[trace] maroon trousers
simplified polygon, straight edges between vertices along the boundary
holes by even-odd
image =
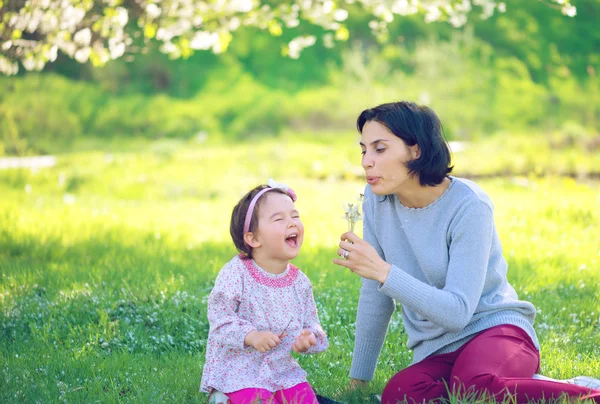
[[[564,383],[533,379],[533,375],[539,370],[539,354],[527,333],[518,327],[510,325],[500,325],[483,331],[455,352],[431,356],[397,373],[387,384],[382,395],[382,404],[394,404],[398,402],[419,403],[447,399],[449,391],[464,398],[476,397],[483,393],[495,397],[496,401],[502,401],[506,394],[511,394],[517,403],[526,403],[531,400],[556,399],[564,395],[579,399],[591,399],[600,404],[600,391]]]

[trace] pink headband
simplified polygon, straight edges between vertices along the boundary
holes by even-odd
[[[243,234],[247,233],[250,229],[250,224],[254,209],[257,202],[261,196],[265,193],[274,189],[279,189],[285,192],[289,195],[294,203],[297,199],[296,193],[290,188],[287,185],[275,182],[270,178],[268,182],[268,187],[263,189],[256,194],[253,198],[249,206],[248,210],[246,214],[244,225]]]

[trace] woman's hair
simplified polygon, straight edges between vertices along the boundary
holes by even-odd
[[[234,244],[238,251],[244,254],[250,258],[252,258],[252,248],[245,243],[244,238],[244,223],[250,205],[255,195],[265,188],[272,188],[266,185],[259,185],[250,191],[240,199],[233,209],[231,217],[230,228],[230,233]],[[274,188],[259,197],[253,210],[249,228],[249,232],[256,232],[258,229],[258,218],[260,209],[266,195],[273,192],[288,195],[288,193],[278,188]]]
[[[448,174],[452,171],[450,149],[443,135],[443,130],[440,120],[433,110],[425,106],[421,106],[411,102],[403,101],[383,104],[373,108],[364,110],[357,119],[357,129],[361,133],[366,122],[375,121],[387,127],[393,134],[401,139],[409,146],[418,145],[420,149],[420,157],[408,162],[407,166],[411,175],[418,175],[421,186],[434,186],[440,184]]]

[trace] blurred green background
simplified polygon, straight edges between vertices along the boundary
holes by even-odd
[[[389,26],[389,39],[383,43],[376,41],[368,27],[369,16],[352,9],[347,24],[350,36],[346,42],[338,42],[333,49],[326,49],[321,41],[303,51],[299,60],[281,56],[283,46],[297,34],[321,34],[322,30],[307,24],[300,29],[284,31],[278,38],[253,28],[244,28],[236,34],[226,54],[196,52],[185,58],[171,60],[150,45],[146,54],[130,55],[97,69],[61,56],[41,73],[27,73],[22,69],[17,77],[0,77],[0,155],[41,154],[110,147],[118,149],[141,140],[171,139],[217,142],[234,142],[289,133],[353,133],[356,117],[362,109],[388,101],[411,100],[431,106],[441,116],[448,139],[474,141],[501,133],[505,136],[542,134],[552,148],[579,146],[581,153],[591,153],[599,149],[598,127],[600,116],[600,32],[596,27],[600,5],[596,0],[575,1],[579,13],[570,19],[544,2],[508,0],[505,11],[483,21],[474,13],[464,27],[455,28],[445,23],[424,23],[422,15],[399,17]]]
[[[21,72],[13,77],[0,76],[0,167],[22,164],[11,158],[51,154],[50,167],[0,169],[0,402],[204,402],[198,391],[208,330],[205,301],[219,270],[235,253],[228,231],[231,208],[246,191],[271,177],[295,188],[307,233],[301,255],[294,261],[311,279],[320,316],[331,346],[324,354],[298,358],[318,392],[348,403],[364,403],[366,399],[345,390],[352,356],[359,278],[333,265],[338,237],[346,228],[341,207],[365,188],[354,120],[363,109],[389,101],[410,100],[431,106],[439,115],[453,150],[454,174],[474,178],[494,200],[496,223],[509,266],[509,279],[519,294],[537,307],[536,330],[541,340],[542,374],[559,378],[600,374],[600,231],[600,79],[600,32],[597,28],[599,0],[574,0],[578,15],[571,19],[540,1],[507,0],[505,12],[483,21],[472,15],[462,29],[439,23],[426,24],[421,16],[397,18],[389,27],[389,41],[377,42],[368,29],[369,16],[350,12],[348,40],[328,50],[319,43],[304,50],[298,60],[282,57],[281,50],[295,35],[323,33],[309,25],[276,38],[248,27],[237,33],[225,55],[201,52],[173,61],[150,46],[147,53],[119,59],[99,69],[61,56],[40,73]],[[393,318],[374,381],[365,394],[380,393],[388,378],[412,361],[399,315]]]

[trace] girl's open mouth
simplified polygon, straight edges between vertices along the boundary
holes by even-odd
[[[298,236],[297,232],[286,237],[285,242],[291,247],[297,247],[298,243]]]

